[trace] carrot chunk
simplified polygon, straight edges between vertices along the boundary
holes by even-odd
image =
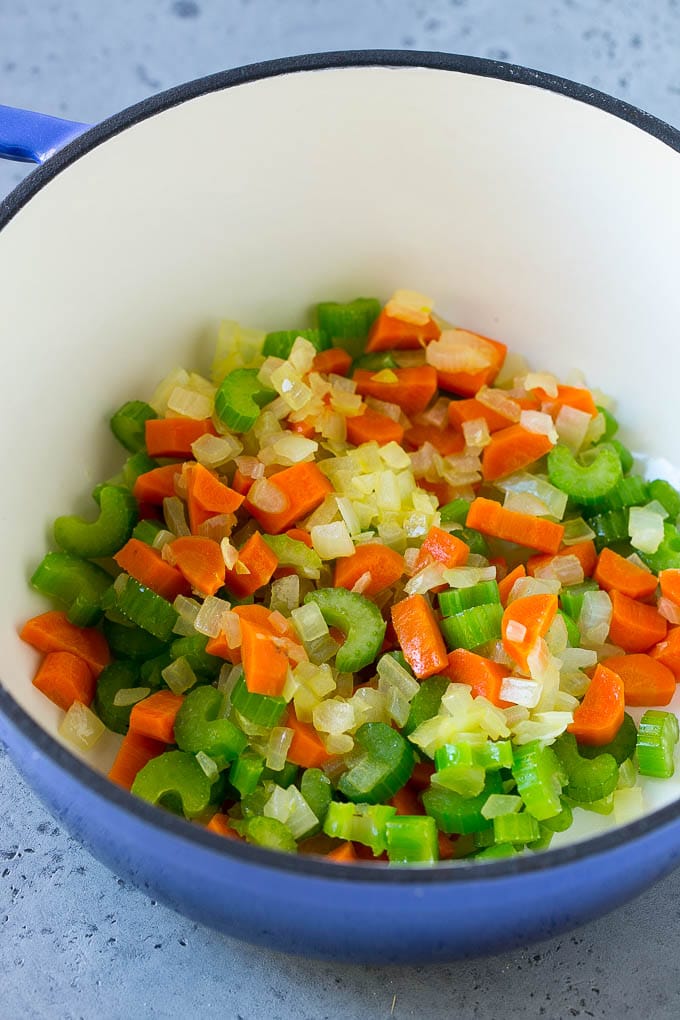
[[[529,431],[517,423],[493,433],[490,441],[483,451],[482,458],[482,473],[485,481],[494,481],[530,465],[546,454],[552,449],[553,443],[547,435]]]
[[[313,726],[298,720],[292,708],[286,717],[285,726],[293,731],[293,736],[287,756],[289,761],[304,768],[322,767],[332,756],[326,749]]]
[[[109,779],[125,789],[130,789],[139,771],[154,758],[163,753],[167,749],[165,744],[129,729],[122,742],[108,775]]]
[[[488,535],[547,553],[556,554],[560,547],[564,533],[564,526],[535,516],[505,509],[498,502],[478,496],[471,504],[466,521],[467,527],[478,530]]]
[[[28,620],[23,626],[20,632],[20,637],[39,651],[46,653],[57,651],[67,651],[85,660],[96,678],[110,661],[110,654],[106,640],[100,632],[93,628],[80,628],[70,623],[63,611],[52,610]]]
[[[428,601],[420,594],[414,594],[395,604],[391,609],[392,622],[401,648],[416,677],[422,679],[441,672],[447,665],[447,651],[433,611]]]
[[[413,573],[417,573],[421,569],[433,562],[441,563],[447,568],[451,568],[464,565],[468,559],[470,550],[467,544],[455,536],[433,525],[429,531],[418,553],[413,569]]]
[[[463,683],[471,687],[473,697],[484,697],[498,707],[507,708],[511,704],[500,698],[500,690],[503,679],[511,672],[501,664],[463,648],[458,648],[448,654],[448,666],[442,671],[442,675],[447,677],[454,683]]]
[[[600,553],[593,576],[603,590],[610,592],[616,590],[633,599],[641,599],[646,598],[655,592],[657,585],[657,578],[651,573],[608,548],[604,548]]]
[[[502,622],[502,640],[505,651],[517,664],[524,673],[529,674],[528,658],[537,645],[539,639],[545,636],[555,617],[558,607],[557,596],[553,594],[535,594],[516,599],[505,607]]]
[[[187,484],[187,504],[190,530],[196,534],[200,525],[213,516],[234,513],[244,501],[245,496],[221,482],[215,475],[199,463],[186,465],[184,472]]]
[[[388,416],[375,411],[371,408],[367,407],[363,414],[346,418],[347,438],[350,443],[357,445],[373,441],[382,446],[390,442],[401,443],[404,435],[404,429],[400,424]]]
[[[171,602],[179,595],[188,596],[191,592],[191,585],[179,570],[162,558],[160,551],[137,539],[131,537],[113,558],[120,568],[142,584]]]
[[[598,664],[582,702],[574,711],[573,721],[568,727],[568,731],[574,734],[578,742],[594,746],[601,746],[612,741],[623,723],[624,713],[624,683],[614,671],[602,665]]]
[[[341,348],[330,348],[315,355],[312,366],[312,371],[320,373],[347,376],[352,363],[352,359],[348,352]]]
[[[676,680],[670,669],[661,662],[646,653],[635,653],[627,655],[607,657],[602,664],[616,673],[623,680],[625,704],[631,706],[661,706],[670,703],[676,689]]]
[[[182,536],[169,543],[169,549],[177,567],[192,587],[203,595],[214,595],[217,590],[224,585],[226,568],[220,545],[214,540],[198,536]]]
[[[357,546],[355,553],[350,556],[338,558],[335,565],[334,586],[351,590],[360,578],[366,573],[370,573],[370,581],[361,593],[368,597],[376,596],[391,586],[402,577],[405,567],[404,560],[401,555],[387,546],[377,543],[367,543]]]
[[[176,463],[155,468],[138,476],[133,487],[133,493],[138,502],[156,505],[161,505],[164,499],[175,496],[175,480],[181,472],[183,467],[183,463]]]
[[[562,548],[553,556],[541,554],[529,557],[526,564],[526,572],[531,576],[535,576],[536,572],[551,563],[553,559],[571,556],[576,556],[580,563],[583,570],[584,577],[590,577],[595,569],[598,559],[596,550],[592,540],[587,540]]]
[[[280,491],[285,506],[279,510],[266,510],[255,504],[247,496],[245,507],[268,534],[278,534],[287,530],[318,507],[332,490],[331,484],[314,462],[303,462],[278,472],[268,478],[268,482]]]
[[[54,651],[47,654],[41,664],[33,680],[33,685],[66,712],[76,700],[89,707],[94,697],[96,688],[95,678],[89,665],[84,659],[68,651]]]
[[[147,450],[151,457],[177,457],[190,456],[192,452],[192,444],[203,435],[216,435],[216,431],[210,418],[202,420],[180,417],[149,419],[145,422],[145,438]]]
[[[235,568],[231,570],[226,570],[224,582],[236,598],[244,598],[250,595],[269,582],[279,564],[276,555],[263,539],[259,532],[255,532],[246,542],[240,551],[238,561],[245,572],[240,572]]]
[[[366,369],[357,369],[353,377],[357,384],[356,392],[365,397],[370,396],[376,399],[398,405],[408,417],[422,412],[429,404],[437,389],[437,373],[430,365],[390,370],[388,378],[383,378],[383,374]]]
[[[161,690],[138,702],[133,707],[130,714],[130,729],[145,736],[167,744],[174,743],[174,725],[176,716],[184,700],[183,696],[168,690]]]
[[[366,349],[369,353],[386,350],[401,349],[417,349],[425,346],[428,342],[439,338],[441,331],[436,322],[430,317],[427,322],[421,325],[407,322],[390,315],[383,309],[374,322],[369,333]]]
[[[647,651],[666,637],[667,629],[667,622],[657,611],[655,607],[632,599],[618,591],[614,590],[610,592],[612,605],[612,616],[609,633],[609,640],[630,653]]]

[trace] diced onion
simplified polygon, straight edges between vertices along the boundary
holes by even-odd
[[[507,640],[514,642],[521,642],[525,639],[527,632],[527,627],[518,621],[512,619],[507,623],[505,637],[506,635]]]
[[[556,738],[563,733],[573,721],[573,712],[547,711],[542,713],[534,713],[532,718],[517,724],[514,729],[514,743],[521,745],[534,740],[540,740],[545,745],[553,743]]]
[[[317,351],[313,344],[309,340],[299,335],[295,340],[291,349],[288,359],[291,365],[303,376],[311,370]]]
[[[275,453],[279,463],[287,463],[291,464],[300,463],[313,458],[318,449],[319,445],[316,441],[291,432],[286,432],[272,444],[271,448]]]
[[[408,701],[411,701],[420,689],[420,685],[407,670],[403,668],[393,656],[384,654],[378,662],[377,667],[379,682],[386,686],[392,686],[398,688]]]
[[[228,709],[231,703],[231,694],[244,673],[241,665],[232,665],[225,663],[221,668],[218,679],[217,688],[225,697],[226,707]]]
[[[432,300],[420,293],[412,290],[398,289],[394,293],[385,306],[385,313],[389,316],[414,325],[425,325],[429,320],[433,304]]]
[[[546,372],[528,372],[523,381],[524,390],[529,391],[539,388],[543,390],[550,397],[555,399],[558,395],[558,385],[557,380],[553,374]]]
[[[216,762],[209,756],[202,751],[197,752],[195,757],[197,762],[208,779],[213,783],[219,775],[219,770]]]
[[[227,644],[230,649],[234,649],[240,647],[242,641],[240,617],[230,609],[222,614],[221,627],[223,633]]]
[[[305,645],[329,634],[328,627],[319,607],[315,602],[310,602],[292,610],[291,617],[298,633]]]
[[[574,454],[580,450],[584,442],[590,424],[591,416],[586,412],[581,411],[568,405],[564,404],[560,409],[555,420],[555,427],[561,444],[566,445]]]
[[[355,716],[354,709],[350,701],[334,698],[322,701],[314,708],[312,715],[313,725],[318,731],[336,735],[350,731],[355,727]]]
[[[173,627],[173,633],[185,636],[189,636],[195,633],[195,621],[200,609],[200,604],[194,599],[188,598],[178,594],[173,603],[173,607],[178,614],[178,618]]]
[[[189,374],[182,368],[178,368],[174,370],[160,382],[149,401],[150,405],[156,412],[159,416],[164,416],[167,409],[167,402],[170,395],[177,386],[187,386],[189,382]]]
[[[407,595],[418,594],[424,594],[432,589],[442,585],[444,567],[442,563],[433,563],[426,566],[411,577],[404,587],[404,590]]]
[[[561,520],[564,514],[568,499],[567,495],[540,476],[531,474],[529,472],[519,471],[495,482],[496,487],[506,492],[525,493],[532,495],[546,508],[549,515]]]
[[[585,592],[578,623],[583,643],[587,645],[599,645],[605,642],[609,632],[612,614],[612,606],[611,599],[607,592],[599,590]]]
[[[520,416],[519,423],[521,427],[530,432],[547,436],[554,445],[557,441],[558,437],[554,422],[550,415],[539,411],[527,410],[522,410]]]
[[[359,577],[350,590],[354,593],[362,594],[370,585],[372,581],[372,575],[370,571],[366,571],[359,576]]]
[[[269,735],[269,739],[267,745],[265,762],[267,767],[275,771],[280,771],[284,767],[289,749],[294,735],[292,729],[284,727],[273,727]]]
[[[481,582],[496,580],[496,567],[492,565],[480,567],[473,566],[455,567],[444,570],[443,575],[444,580],[451,588],[469,588]]]
[[[485,418],[477,418],[462,422],[462,429],[466,446],[469,447],[479,449],[486,447],[491,441],[488,424]]]
[[[555,556],[549,562],[535,570],[535,576],[542,579],[546,578],[559,580],[562,586],[567,586],[582,583],[584,579],[583,565],[577,556],[571,554],[564,556]]]
[[[217,637],[222,630],[222,626],[224,615],[230,608],[230,603],[222,599],[212,596],[206,596],[202,605],[194,621],[194,627],[197,632],[212,638]]]
[[[536,496],[528,492],[506,491],[503,504],[504,508],[508,510],[533,516],[552,516],[551,508]]]
[[[95,713],[80,701],[74,701],[65,714],[57,730],[62,738],[81,750],[88,751],[100,740],[106,729],[104,724]]]
[[[669,622],[674,625],[680,624],[680,607],[676,603],[664,596],[658,598],[657,609],[661,616],[665,618]]]
[[[296,574],[292,574],[272,581],[271,585],[270,602],[270,608],[273,610],[290,614],[291,611],[299,606],[300,600],[300,577]]]
[[[167,409],[179,416],[201,420],[209,418],[213,412],[213,399],[205,395],[184,387],[178,386],[173,389],[168,398]]]
[[[161,673],[164,680],[172,692],[176,694],[181,694],[193,687],[195,685],[197,678],[186,657],[181,656],[169,664]]]
[[[147,697],[151,693],[150,688],[146,687],[141,687],[137,688],[122,688],[115,692],[113,703],[115,707],[125,707],[133,705]]]
[[[196,460],[208,469],[214,469],[222,466],[232,460],[242,452],[244,446],[235,436],[228,434],[217,436],[205,434],[191,444],[192,452]]]
[[[561,585],[559,581],[551,579],[544,579],[528,576],[518,578],[514,583],[508,597],[507,602],[509,604],[519,598],[537,594],[559,594],[561,589]]]
[[[388,467],[394,470],[401,470],[406,468],[410,468],[410,458],[408,454],[399,444],[394,441],[390,442],[380,447],[379,452],[380,458],[386,463]]]
[[[614,791],[613,800],[613,812],[615,821],[619,826],[635,820],[641,816],[645,810],[643,791],[641,787],[634,786],[629,788],[618,789]]]
[[[286,494],[277,486],[264,477],[255,480],[248,493],[249,502],[260,510],[269,513],[280,513],[288,508],[289,500]]]
[[[542,684],[535,680],[512,676],[508,676],[502,680],[499,694],[501,700],[531,708],[535,707],[539,702],[542,690]]]
[[[331,560],[340,557],[353,555],[355,549],[354,544],[344,521],[337,521],[329,524],[312,526],[310,532],[313,547],[322,560]]]
[[[664,518],[656,512],[645,507],[631,507],[629,513],[629,520],[628,529],[632,545],[639,551],[651,554],[656,552],[664,537]]]
[[[461,329],[454,328],[442,332],[439,340],[431,342],[426,349],[426,361],[437,369],[450,372],[468,372],[473,373],[484,369],[494,364],[496,353],[492,344],[480,336]]]
[[[275,819],[287,826],[294,839],[299,839],[318,824],[318,819],[298,789],[293,784],[286,789],[275,784],[269,798],[263,808],[263,816]]]
[[[264,477],[264,466],[256,457],[248,456],[239,456],[235,458],[237,468],[244,477],[255,479]]]
[[[219,514],[208,518],[199,524],[197,530],[198,535],[220,542],[231,535],[233,529],[237,522],[237,517],[232,513],[227,514]]]
[[[177,496],[163,498],[163,512],[166,524],[169,530],[177,537],[185,537],[190,536],[191,532],[187,524],[184,505]]]
[[[497,388],[491,388],[487,386],[482,386],[476,395],[476,399],[485,406],[495,411],[499,414],[513,422],[519,422],[522,410],[521,405]]]
[[[562,542],[564,546],[570,546],[584,541],[591,540],[595,537],[595,534],[587,523],[582,517],[573,518],[564,522],[564,532]]]
[[[239,558],[239,552],[231,543],[228,537],[224,537],[220,543],[223,559],[228,570],[234,570],[234,569]]]

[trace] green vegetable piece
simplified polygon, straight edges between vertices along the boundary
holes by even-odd
[[[465,797],[477,796],[484,788],[486,775],[484,768],[473,761],[473,752],[470,744],[465,742],[456,744],[447,744],[437,750],[435,754],[435,763],[436,773],[431,780],[432,786],[442,786],[455,792]]]
[[[350,374],[353,375],[356,370],[366,370],[374,372],[390,369],[394,369],[398,367],[398,363],[395,359],[390,351],[381,351],[361,355],[353,361]]]
[[[588,504],[603,497],[612,490],[622,477],[621,461],[614,451],[605,446],[599,446],[595,459],[588,465],[580,464],[568,447],[558,444],[550,450],[547,460],[548,477],[551,483],[579,503]]]
[[[414,816],[401,815],[387,820],[386,829],[387,854],[391,863],[402,864],[413,864],[434,863],[439,859],[438,836],[434,819],[428,815]]]
[[[263,814],[264,806],[268,800],[271,794],[271,784],[260,783],[252,793],[243,797],[241,801],[241,810],[244,818],[249,819]]]
[[[441,631],[450,650],[461,648],[472,650],[489,641],[500,639],[503,607],[498,603],[473,606],[455,615],[444,618],[441,622]]]
[[[172,637],[172,629],[178,618],[177,612],[169,602],[128,575],[120,575],[115,584],[109,591],[113,607],[125,617],[166,643]],[[104,608],[108,609],[108,604],[104,602]]]
[[[345,840],[352,840],[353,822],[356,805],[349,803],[343,803],[332,801],[327,807],[326,817],[323,824],[323,832],[330,837]]]
[[[304,599],[305,604],[312,602],[317,604],[326,623],[343,631],[347,637],[336,655],[335,663],[337,671],[351,673],[356,672],[373,662],[379,651],[385,635],[386,625],[377,606],[364,596],[342,588],[321,588],[307,594]]]
[[[167,686],[161,672],[173,661],[167,648],[158,655],[141,663],[140,668],[140,674],[141,686],[148,686],[155,690]]]
[[[255,791],[260,781],[264,768],[264,759],[259,755],[251,751],[245,751],[234,760],[229,771],[229,783],[237,790],[241,797],[247,796]]]
[[[322,563],[321,558],[314,550],[301,541],[293,539],[287,535],[265,535],[261,537],[276,555],[280,566],[290,566],[294,568],[304,577],[311,579],[319,579]]]
[[[164,529],[164,525],[159,521],[148,519],[142,519],[135,526],[132,533],[132,537],[151,545],[159,532]]]
[[[594,591],[599,590],[598,583],[589,579],[581,583],[569,586],[563,589],[559,595],[562,610],[574,621],[578,620],[582,609],[584,595],[588,591]],[[578,647],[580,644],[580,631],[574,646]],[[569,625],[567,624],[568,635],[569,633]]]
[[[466,521],[470,506],[470,502],[463,498],[457,498],[452,501],[440,507],[440,511],[441,523],[451,523],[455,522],[464,525]],[[460,534],[456,532],[456,538]]]
[[[86,558],[101,558],[111,556],[121,548],[130,537],[138,516],[136,499],[127,488],[105,484],[100,493],[100,515],[94,522],[88,522],[77,516],[70,515],[58,517],[54,524],[54,536],[58,545],[67,552]]]
[[[539,823],[539,834],[538,838],[526,844],[527,848],[534,852],[536,852],[547,849],[550,845],[555,834],[545,823]]]
[[[234,708],[250,723],[267,728],[271,728],[278,725],[286,710],[286,702],[284,697],[264,695],[249,692],[242,675],[237,682],[231,694],[231,702]]]
[[[629,475],[621,478],[617,484],[604,496],[592,502],[585,510],[586,514],[591,516],[595,514],[605,513],[611,510],[622,509],[646,504],[650,497],[649,486],[640,475]]]
[[[140,451],[127,459],[123,467],[122,474],[123,483],[131,490],[139,476],[158,467],[159,465],[158,461],[150,457],[144,451]]]
[[[249,820],[245,829],[245,838],[249,843],[269,849],[287,852],[294,852],[297,848],[296,842],[287,826],[277,819],[260,816],[255,816]]]
[[[639,552],[640,557],[643,561],[653,572],[658,574],[662,569],[680,569],[680,532],[677,527],[669,523],[664,523],[663,529],[664,535],[662,542],[654,553],[647,553]]]
[[[410,709],[407,721],[401,732],[406,736],[410,735],[418,726],[438,713],[442,697],[450,682],[447,677],[433,676],[421,682],[417,691],[410,704]]]
[[[441,787],[432,786],[423,793],[422,800],[426,813],[434,818],[438,828],[448,834],[464,834],[475,833],[491,827],[491,822],[482,815],[481,811],[490,794],[500,794],[504,792],[502,780],[499,772],[489,772],[487,776],[484,788],[481,793],[474,797],[466,798],[459,794]]]
[[[655,500],[662,504],[667,511],[670,518],[675,521],[680,514],[680,494],[667,480],[657,479],[648,484],[649,496],[651,500]]]
[[[602,441],[607,441],[613,438],[618,431],[619,427],[619,423],[609,410],[602,406],[597,405],[597,411],[603,416],[605,424],[605,431],[602,437]]]
[[[330,344],[328,338],[324,332],[318,329],[309,328],[305,329],[271,332],[266,335],[262,349],[262,353],[265,357],[272,356],[287,360],[290,354],[296,339],[300,337],[310,342],[318,352],[329,348]]]
[[[322,302],[317,305],[317,315],[319,327],[330,339],[331,345],[345,348],[354,359],[363,353],[370,328],[381,311],[381,303],[375,298],[358,298],[348,303]]]
[[[581,642],[579,627],[575,619],[568,613],[561,609],[557,611],[564,621],[566,627],[568,644],[572,647],[579,647]]]
[[[211,757],[219,756],[231,761],[245,749],[248,742],[246,736],[228,719],[220,716],[224,703],[224,696],[216,689],[210,686],[194,688],[185,698],[177,714],[174,727],[175,741],[181,750],[194,753],[202,751]]]
[[[215,396],[215,411],[220,420],[229,428],[237,432],[246,432],[252,428],[260,414],[260,408],[274,399],[277,395],[275,391],[263,385],[258,378],[258,370],[253,368],[238,368],[228,374],[217,389]]]
[[[568,778],[555,753],[551,747],[543,747],[538,740],[514,748],[514,763],[511,772],[517,785],[517,790],[524,801],[528,814],[541,821],[558,815],[562,808],[560,797]],[[497,837],[501,842],[514,840]]]
[[[592,759],[581,758],[574,734],[565,732],[553,744],[554,751],[568,777],[568,781],[565,792],[568,797],[582,805],[598,801],[612,793],[618,784],[619,772],[615,758],[611,754],[603,753]]]
[[[281,770],[275,770],[265,767],[263,774],[263,781],[269,780],[284,789],[286,789],[297,781],[299,773],[299,767],[292,762],[287,761]]]
[[[611,447],[617,455],[620,461],[623,473],[626,474],[632,470],[634,463],[634,458],[630,450],[616,438],[611,438],[606,445]],[[602,446],[606,444],[599,444]]]
[[[126,660],[119,660],[111,663],[103,669],[98,678],[93,706],[94,710],[104,724],[112,731],[123,735],[127,733],[132,705],[118,706],[114,704],[115,695],[121,690],[133,689],[140,686],[140,669],[137,663]]]
[[[145,421],[159,417],[148,403],[136,399],[125,403],[116,411],[110,420],[110,426],[114,435],[123,446],[133,454],[145,450]]]
[[[649,709],[643,714],[638,731],[637,746],[638,767],[641,775],[663,778],[670,778],[675,773],[674,756],[679,733],[678,720],[672,712]]]
[[[541,832],[538,822],[534,816],[527,812],[516,814],[509,814],[497,816],[493,820],[493,828],[495,841],[500,844],[526,844],[534,842],[540,838]]]
[[[439,609],[444,617],[455,615],[476,606],[500,604],[501,600],[497,583],[494,579],[490,581],[483,581],[466,588],[454,589],[442,592],[438,596]]]
[[[303,771],[300,782],[300,792],[312,811],[319,821],[319,825],[315,827],[310,831],[309,835],[313,835],[320,831],[325,820],[332,797],[332,787],[329,779],[319,768],[308,768]]]
[[[484,536],[476,530],[465,527],[456,531],[455,537],[467,544],[471,553],[488,558],[490,552],[488,544]]]
[[[370,847],[375,856],[387,851],[387,837],[386,828],[389,821],[395,817],[396,809],[392,806],[380,804],[355,804],[352,818],[351,839]]]
[[[342,775],[338,783],[338,789],[347,799],[357,803],[377,804],[389,800],[410,778],[415,762],[413,750],[403,736],[383,722],[368,722],[359,727],[355,735],[355,744],[364,752],[357,762]]]
[[[199,634],[177,638],[170,644],[170,653],[173,660],[184,657],[194,672],[212,679],[216,678],[224,664],[224,660],[208,653],[206,649],[208,638]]]
[[[559,813],[548,819],[542,820],[542,827],[547,828],[554,832],[559,832],[568,830],[571,826],[573,822],[573,813],[570,805],[563,799],[561,805],[561,809]]]
[[[160,755],[147,763],[136,776],[131,789],[133,794],[150,803],[161,806],[177,814],[181,814],[190,819],[201,815],[209,805],[212,791],[210,782],[193,755],[180,751],[171,751]]]
[[[582,758],[593,759],[604,753],[611,755],[619,766],[635,753],[638,732],[634,720],[629,714],[625,712],[623,722],[616,735],[611,742],[601,746],[594,746],[582,744],[578,744],[578,752]]]
[[[487,772],[502,769],[511,769],[514,761],[512,744],[510,740],[501,740],[493,741],[487,740],[484,744],[472,747],[472,759],[474,763],[484,768]]]
[[[485,860],[496,860],[514,856],[518,853],[517,849],[510,843],[498,843],[474,854],[474,861]]]
[[[111,576],[99,566],[69,552],[48,552],[31,576],[31,584],[39,592],[47,597],[55,599],[66,606],[69,621],[77,626],[87,627],[97,622],[102,614],[101,599],[104,593],[111,585]]]
[[[628,527],[629,521],[629,508],[622,508],[595,515],[589,518],[588,523],[595,535],[594,542],[598,553],[605,547],[615,546],[619,543],[629,543],[629,537]]]
[[[143,629],[133,625],[125,625],[104,618],[103,631],[110,649],[116,658],[123,658],[143,662],[154,658],[162,653],[166,647],[165,642],[153,636]]]

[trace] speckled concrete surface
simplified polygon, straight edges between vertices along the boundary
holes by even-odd
[[[243,1020],[351,1020],[355,1018],[546,1018],[646,1016],[658,1020],[680,1016],[680,873],[676,873],[632,904],[565,937],[489,959],[445,966],[380,970],[297,960],[251,948],[198,927],[124,884],[85,853],[52,819],[19,778],[0,747],[0,1020],[54,1020],[191,1017]],[[680,127],[680,0],[271,0],[116,0],[0,0],[0,101],[91,122],[174,83],[233,65],[292,53],[343,48],[398,47],[447,50],[515,61],[576,79],[623,97]],[[0,164],[0,197],[26,172],[16,164]]]

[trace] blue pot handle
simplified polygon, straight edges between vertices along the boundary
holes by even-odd
[[[43,163],[58,150],[88,129],[89,125],[34,112],[0,105],[0,158],[23,162]]]

